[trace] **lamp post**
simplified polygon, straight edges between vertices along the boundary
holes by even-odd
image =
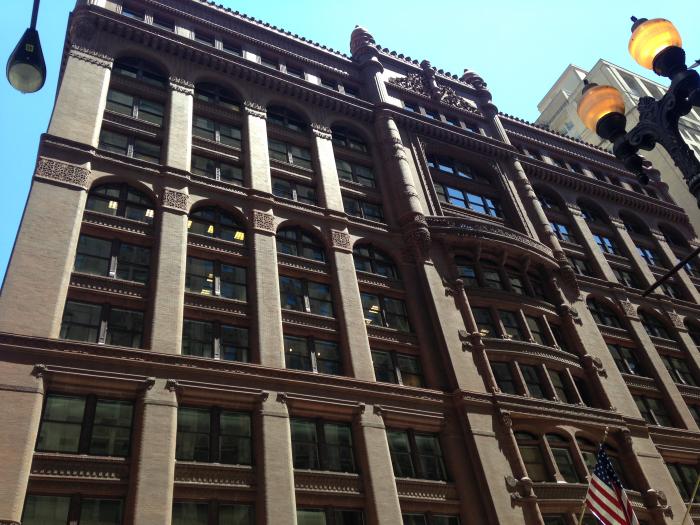
[[[643,168],[643,158],[638,153],[640,149],[651,150],[657,143],[665,148],[682,174],[700,208],[700,162],[680,134],[678,124],[681,117],[689,113],[693,106],[700,106],[700,76],[697,71],[688,68],[685,63],[685,53],[680,35],[671,22],[660,18],[649,20],[632,17],[632,33],[628,47],[630,54],[642,66],[670,79],[672,84],[662,98],[642,97],[638,101],[639,122],[627,132],[624,101],[618,90],[610,86],[601,86],[585,81],[581,99],[578,104],[577,112],[585,126],[613,144],[613,154],[631,171],[636,174],[641,183],[646,184],[650,181]],[[700,249],[693,252],[642,294],[647,295],[675,273],[687,262],[700,253]]]
[[[46,76],[46,67],[36,26],[39,4],[39,0],[34,0],[30,27],[24,33],[9,58],[6,68],[6,75],[9,82],[14,88],[24,93],[32,93],[38,91],[44,84]]]

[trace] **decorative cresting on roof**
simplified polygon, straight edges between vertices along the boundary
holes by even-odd
[[[458,95],[454,89],[448,86],[438,84],[435,71],[427,60],[420,63],[423,70],[422,73],[410,73],[403,77],[394,77],[389,79],[388,83],[403,89],[429,98],[440,104],[471,112],[478,111],[462,97]],[[486,83],[480,82],[485,87]],[[477,89],[476,86],[471,86]]]
[[[90,173],[89,169],[72,164],[41,157],[38,162],[34,177],[41,179],[46,179],[82,188],[87,190],[87,184]]]

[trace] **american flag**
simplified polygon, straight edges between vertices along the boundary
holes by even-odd
[[[586,507],[605,525],[639,525],[630,503],[623,487],[602,445],[598,451],[597,461],[590,482],[586,500]]]

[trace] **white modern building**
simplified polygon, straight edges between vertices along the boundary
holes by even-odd
[[[640,97],[649,96],[660,98],[667,91],[665,86],[600,58],[589,72],[575,65],[569,65],[560,76],[538,105],[539,115],[536,123],[571,137],[608,149],[610,144],[585,127],[576,112],[577,104],[580,99],[584,79],[602,85],[610,85],[616,88],[622,93],[627,110],[628,130],[638,122],[637,104]],[[696,232],[700,232],[700,211],[686,185],[681,173],[675,166],[669,154],[661,147],[657,145],[654,150],[640,152],[661,174],[662,181],[667,184],[670,195],[688,214]],[[700,156],[700,113],[695,109],[680,120],[680,131],[683,137],[697,155]]]

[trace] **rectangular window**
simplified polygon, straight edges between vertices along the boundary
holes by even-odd
[[[697,479],[700,474],[700,472],[696,466],[679,463],[667,463],[667,467],[684,501],[689,502],[693,492]],[[700,491],[698,491],[694,500],[694,504],[700,503]]]
[[[219,142],[225,145],[241,149],[242,145],[242,133],[240,128],[204,117],[195,114],[193,121],[193,135],[205,139]]]
[[[320,283],[284,276],[279,276],[281,302],[282,308],[303,311],[329,317],[333,317],[333,309],[330,286]]]
[[[284,337],[285,357],[285,366],[290,369],[303,370],[335,375],[342,375],[342,368],[338,346],[336,342],[323,340],[285,335]]]
[[[112,241],[101,239],[81,234],[79,238],[74,266],[74,271],[96,275],[108,276],[110,271],[112,260]]]
[[[648,265],[655,266],[664,266],[659,255],[656,251],[650,248],[637,246],[637,249],[640,256],[646,261]]]
[[[214,36],[209,34],[198,31],[194,31],[194,37],[195,41],[208,45],[213,46],[215,45],[215,41]]]
[[[539,372],[535,366],[531,365],[520,365],[520,369],[525,383],[531,396],[537,398],[542,399],[546,399],[545,389],[541,378]]]
[[[551,226],[556,236],[561,240],[567,242],[575,243],[577,242],[575,237],[567,225],[562,224],[554,222],[550,222],[550,226]]]
[[[81,303],[67,300],[63,316],[60,335],[61,339],[67,339],[97,343],[100,334],[102,310],[102,306],[86,303]]]
[[[405,332],[410,332],[411,328],[409,322],[405,302],[401,300],[367,293],[361,292],[361,298],[366,324],[373,324],[390,328]]]
[[[313,205],[318,205],[315,189],[313,187],[300,184],[289,180],[272,177],[272,192],[275,196]]]
[[[129,453],[133,410],[133,403],[125,401],[98,399],[93,396],[86,397],[54,394],[49,394],[46,398],[36,448],[39,452],[77,453],[104,456],[126,457]]]
[[[254,525],[254,514],[253,507],[249,505],[222,503],[224,502],[216,502],[210,504],[206,502],[187,502],[177,501],[173,503],[172,521],[172,525]]]
[[[298,418],[291,418],[290,422],[294,468],[299,469],[322,470],[338,472],[356,472],[353,449],[351,426],[348,424]]]
[[[520,341],[524,340],[523,332],[516,313],[514,312],[499,310],[499,316],[505,332],[509,337],[511,339]]]
[[[261,53],[260,58],[260,63],[265,66],[268,67],[275,69],[279,69],[279,62],[276,57],[272,57],[268,55],[262,55]]]
[[[408,514],[402,514],[402,525],[461,525],[458,516],[439,515],[430,513],[431,514],[417,514],[412,513]]]
[[[268,139],[268,145],[270,157],[276,160],[292,164],[308,169],[312,169],[311,153],[309,149],[273,139]]]
[[[603,253],[618,255],[619,253],[615,244],[611,239],[602,235],[598,234],[593,234],[594,240],[599,247]]]
[[[218,408],[197,408],[180,406],[178,412],[176,446],[176,459],[180,461],[211,462],[229,464],[252,465],[252,444],[251,417],[247,413],[222,410]]]
[[[143,313],[136,311],[110,307],[107,320],[106,344],[138,348],[141,347],[143,328]]]
[[[240,327],[205,321],[198,321],[185,319],[183,325],[182,348],[182,354],[186,355],[243,362],[249,362],[249,340],[247,328]]]
[[[691,371],[687,362],[684,358],[680,358],[667,355],[662,355],[661,358],[664,363],[674,382],[692,386],[697,386],[697,383]]]
[[[420,387],[424,386],[421,366],[418,357],[409,355],[385,351],[374,351],[373,349],[372,354],[375,376],[377,381],[404,385],[409,386]]]
[[[532,337],[535,343],[545,346],[550,346],[547,341],[545,337],[545,330],[542,324],[542,320],[538,318],[526,315],[525,318]]]
[[[641,367],[633,349],[617,344],[611,343],[607,343],[607,346],[620,372],[635,375],[643,375]]]
[[[573,403],[575,402],[567,390],[563,372],[553,370],[549,369],[548,371],[551,382],[557,397],[561,402],[568,403]]]
[[[36,495],[29,494],[26,499],[22,516],[22,524],[27,525],[63,525],[67,523],[79,525],[122,525],[123,502],[119,500],[88,498],[77,495],[71,496],[58,496]]]
[[[631,271],[613,267],[612,269],[615,276],[619,283],[629,287],[636,288],[641,288],[639,281],[636,277],[636,275]]]
[[[463,282],[465,287],[477,287],[478,285],[477,276],[474,263],[463,258],[457,258],[456,261],[459,277]]]
[[[117,133],[107,130],[102,130],[100,134],[99,148],[116,153],[143,160],[156,163],[160,163],[160,145],[138,138]]]
[[[168,31],[174,31],[175,25],[173,21],[171,20],[154,15],[153,18],[153,22],[152,22],[154,26]]]
[[[247,301],[246,268],[225,264],[215,261],[210,261],[188,256],[187,263],[185,288],[188,292],[206,295],[213,295],[243,301]]]
[[[342,159],[336,158],[336,166],[339,178],[342,180],[353,182],[369,187],[375,187],[375,180],[374,175],[371,169],[365,166],[351,162]]]
[[[515,380],[513,376],[511,368],[508,363],[500,362],[492,362],[491,366],[497,385],[502,392],[510,394],[518,394]]]
[[[230,53],[237,56],[243,56],[243,51],[241,46],[233,43],[229,41],[222,41],[222,48],[225,52]]]
[[[358,510],[336,509],[331,508],[315,509],[303,508],[296,511],[297,525],[362,525],[365,523],[362,511]]]
[[[197,175],[237,185],[242,186],[244,182],[244,175],[241,167],[216,160],[192,154],[191,159],[191,172]]]
[[[402,477],[437,480],[446,480],[447,476],[439,440],[436,434],[419,433],[411,430],[393,430],[387,429],[387,435],[395,477]]]
[[[99,343],[103,343],[137,348],[141,346],[143,330],[143,312],[115,308],[108,305],[98,305],[73,301],[68,300],[65,306],[60,334],[60,338]]]
[[[673,426],[670,416],[662,400],[657,398],[653,398],[637,395],[633,395],[636,404],[642,416],[650,425]]]
[[[502,280],[500,271],[495,268],[491,268],[482,266],[482,275],[484,282],[485,287],[495,289],[502,290],[504,289],[504,285]]]
[[[358,217],[377,222],[384,222],[383,210],[381,205],[354,198],[343,196],[343,205],[346,213],[351,216]]]
[[[304,71],[300,68],[288,65],[286,67],[286,73],[290,75],[298,78],[303,79],[305,78],[304,73]]]
[[[107,110],[126,115],[160,126],[162,125],[164,117],[164,106],[162,103],[146,99],[110,88],[108,92],[106,106]]]
[[[410,112],[416,113],[420,113],[420,109],[418,105],[411,102],[403,101],[404,109]]]
[[[592,276],[594,275],[590,265],[586,260],[575,257],[568,257],[569,261],[575,273],[579,275],[588,276]]]
[[[476,307],[472,307],[472,312],[482,337],[495,337],[496,333],[495,325],[491,316],[490,310],[488,308]]]

